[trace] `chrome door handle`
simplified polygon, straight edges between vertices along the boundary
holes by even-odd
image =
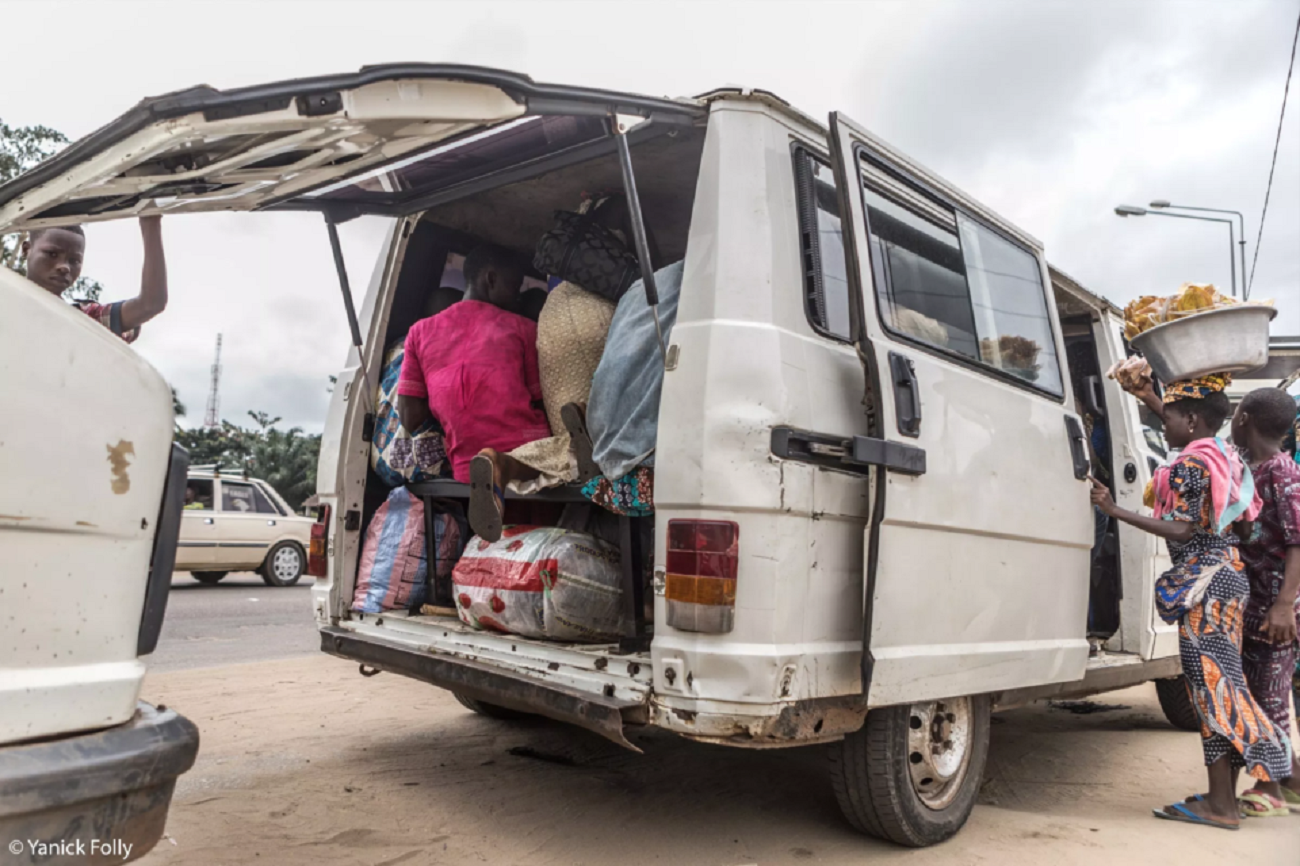
[[[275,526],[277,525],[275,520],[268,520],[267,523],[268,526]]]
[[[210,525],[214,523],[214,522],[213,518],[209,517],[208,518],[204,518],[204,523]]]

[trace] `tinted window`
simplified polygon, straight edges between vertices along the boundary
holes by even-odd
[[[278,513],[265,496],[251,484],[243,483],[222,481],[222,497],[223,511],[235,513],[267,513],[274,514]]]
[[[869,234],[869,253],[882,319],[895,333],[980,362],[1059,396],[1063,394],[1059,364],[1038,260],[1032,253],[969,218],[930,201],[935,213],[925,216],[867,187],[864,192]]]
[[[832,170],[804,150],[796,154],[796,169],[800,186],[800,216],[801,248],[804,272],[805,309],[810,322],[819,332],[845,342],[851,338],[849,292],[838,203]]]

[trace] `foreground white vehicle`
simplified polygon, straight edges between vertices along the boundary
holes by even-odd
[[[264,481],[230,473],[222,474],[219,467],[195,467],[190,469],[186,485],[190,492],[182,518],[175,570],[189,572],[199,582],[215,584],[232,571],[258,571],[267,585],[282,587],[296,584],[304,572],[313,519],[296,515],[276,490]]]
[[[1135,508],[1153,466],[1135,405],[1099,374],[1123,352],[1116,309],[1049,268],[1035,239],[838,114],[824,127],[768,93],[726,90],[679,101],[548,85],[497,70],[413,64],[227,92],[198,89],[148,101],[0,194],[0,222],[32,226],[146,214],[272,208],[319,210],[328,222],[354,344],[331,403],[318,470],[322,515],[312,540],[313,601],[324,651],[448,688],[483,713],[532,712],[584,726],[627,746],[625,727],[651,725],[700,741],[754,749],[834,742],[833,786],[848,821],[863,831],[915,847],[954,835],[971,813],[984,769],[991,711],[1048,696],[1082,695],[1157,679],[1170,719],[1189,724],[1173,632],[1156,619],[1151,591],[1162,560],[1155,539],[1127,527],[1110,528],[1093,563],[1094,521],[1088,497],[1089,452],[1076,398],[1104,420],[1116,500]],[[656,458],[653,575],[638,574],[638,533],[624,521],[626,635],[618,645],[565,645],[474,631],[453,617],[351,611],[362,536],[386,492],[369,467],[374,378],[388,345],[405,334],[452,257],[488,240],[524,254],[583,191],[621,186],[637,196],[662,252],[652,267],[685,260],[680,309],[667,349]],[[333,224],[366,213],[397,218],[359,312],[354,309]],[[427,498],[464,498],[465,486],[439,480],[409,487]],[[1089,624],[1106,651],[1089,657]],[[654,595],[650,622],[640,604],[649,586]],[[539,498],[564,501],[575,494],[562,488]]]
[[[0,267],[0,370],[7,383],[0,433],[0,769],[0,842],[5,863],[117,862],[142,856],[163,832],[176,778],[192,766],[199,740],[194,725],[173,711],[138,702],[145,666],[140,657],[153,652],[164,617],[188,463],[184,450],[173,446],[170,391],[161,377],[117,336],[9,269]]]

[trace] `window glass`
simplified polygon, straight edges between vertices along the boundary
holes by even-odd
[[[187,479],[184,510],[210,510],[214,509],[213,488],[213,481],[203,479]]]
[[[1057,395],[1063,395],[1060,368],[1038,260],[1032,253],[959,213],[950,212],[952,223],[944,226],[864,186],[871,266],[881,315],[888,328],[904,336],[983,363]]]
[[[957,220],[966,270],[980,340],[980,356],[983,362],[1058,394],[1062,393],[1060,368],[1044,296],[1041,269],[1035,256],[1001,236],[959,214]]]
[[[805,273],[806,310],[809,320],[818,331],[846,342],[851,338],[849,291],[838,202],[832,169],[805,152],[799,152],[800,170],[805,173],[805,201],[801,202],[801,239]]]
[[[263,490],[261,485],[254,485],[255,499],[258,513],[266,513],[284,516],[285,512],[267,492]]]
[[[264,495],[250,484],[237,482],[222,481],[222,497],[223,511],[235,513],[276,513]]]

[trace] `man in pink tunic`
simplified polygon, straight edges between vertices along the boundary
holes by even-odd
[[[464,299],[434,316],[417,322],[409,331],[397,390],[399,415],[406,430],[415,430],[432,415],[443,426],[447,454],[457,481],[470,482],[469,461],[485,447],[504,452],[551,435],[542,404],[536,345],[537,324],[513,312],[518,301],[523,273],[509,252],[483,245],[466,257],[463,270],[467,287]]]

